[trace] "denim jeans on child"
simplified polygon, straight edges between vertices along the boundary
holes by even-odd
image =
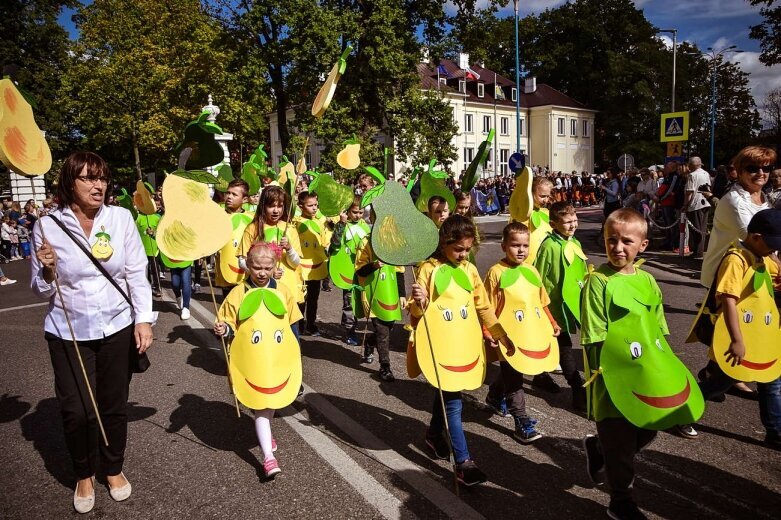
[[[461,416],[462,412],[462,401],[460,392],[442,392],[445,402],[445,406],[450,434],[450,438],[455,458],[455,462],[459,464],[470,458],[463,429]],[[439,392],[436,390],[431,420],[428,433],[430,436],[445,435],[445,427],[442,414],[442,405],[439,396]]]

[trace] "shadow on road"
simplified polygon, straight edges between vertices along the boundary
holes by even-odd
[[[31,404],[21,400],[21,396],[10,396],[6,393],[0,397],[0,423],[12,422],[25,415],[31,407]]]

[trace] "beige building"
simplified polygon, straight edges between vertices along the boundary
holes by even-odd
[[[495,128],[495,137],[484,177],[508,174],[508,157],[516,151],[516,98],[518,91],[514,82],[484,67],[469,64],[468,54],[461,54],[458,63],[443,59],[437,67],[425,60],[417,65],[422,90],[441,93],[452,107],[454,121],[460,129],[451,142],[459,154],[457,160],[450,169],[457,174],[467,167],[491,128]],[[526,80],[520,96],[521,105],[520,118],[521,151],[529,156],[528,164],[549,167],[552,171],[594,173],[594,119],[596,112],[546,84],[537,82],[535,77]],[[275,168],[278,164],[282,153],[276,113],[270,113],[269,118],[271,133],[270,157]],[[315,141],[307,158],[307,165],[318,166],[323,146],[321,142]],[[404,173],[414,165],[395,161],[392,172],[395,176]],[[392,137],[381,133],[376,138],[391,149],[394,145]],[[288,122],[293,118],[292,109],[288,114]]]

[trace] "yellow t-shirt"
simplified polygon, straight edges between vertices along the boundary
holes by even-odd
[[[730,248],[721,263],[718,272],[715,283],[715,292],[717,296],[724,294],[740,299],[747,295],[745,291],[752,292],[754,287],[748,286],[744,286],[743,280],[748,270],[751,266],[759,263],[763,263],[772,280],[775,280],[779,272],[778,265],[768,257],[758,258],[749,250],[741,246]]]
[[[245,295],[250,290],[256,287],[254,285],[250,285],[251,281],[246,281],[234,287],[220,306],[217,316],[218,322],[223,322],[227,324],[235,334],[238,324],[238,312]],[[275,288],[283,295],[283,299],[289,319],[291,325],[297,322],[303,318],[299,308],[294,299],[289,289],[279,282]]]
[[[300,303],[304,302],[305,296],[304,281],[300,266],[294,266],[290,264],[286,254],[283,253],[280,263],[284,272],[282,277],[279,281],[286,286],[291,291],[296,302]],[[276,232],[271,231],[276,237],[286,236],[292,248],[300,258],[301,254],[301,247],[298,233],[294,225],[288,225],[284,222],[280,221],[275,226],[265,225],[263,227],[264,234],[276,228]],[[257,219],[247,226],[243,235],[241,242],[237,251],[237,257],[242,257],[246,258],[247,253],[253,244],[264,240],[259,235]]]

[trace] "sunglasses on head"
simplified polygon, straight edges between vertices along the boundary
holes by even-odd
[[[761,170],[765,172],[765,173],[769,173],[772,169],[774,165],[748,165],[743,169],[748,173],[753,174],[757,174]]]

